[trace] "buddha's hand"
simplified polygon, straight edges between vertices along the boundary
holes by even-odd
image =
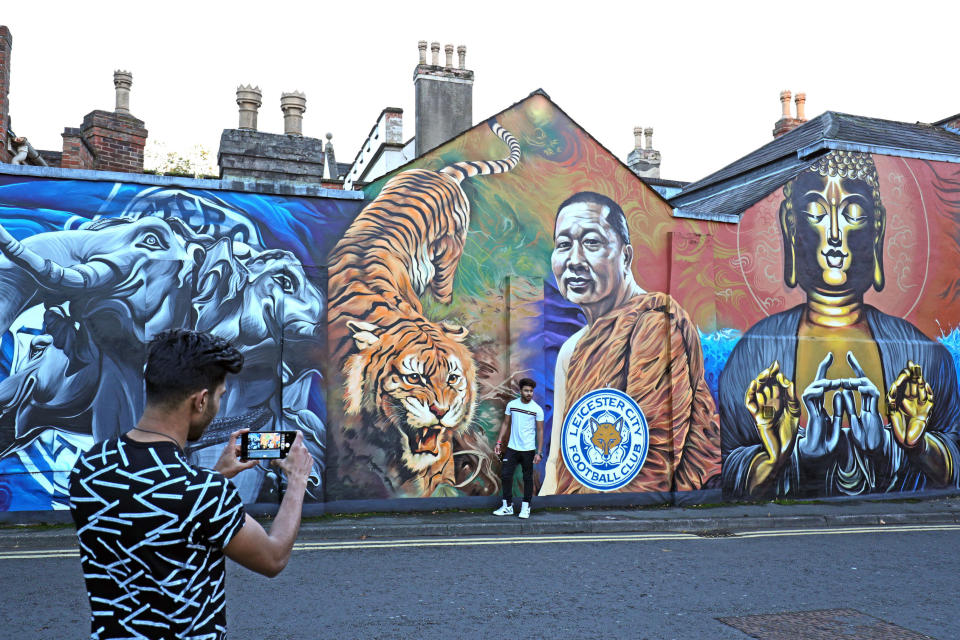
[[[907,365],[895,380],[887,394],[887,412],[891,427],[898,444],[905,449],[912,449],[922,443],[923,436],[927,428],[927,420],[934,403],[933,393],[929,384],[924,380],[921,367],[909,360]]]
[[[875,384],[869,379],[852,352],[847,351],[847,361],[857,377],[840,381],[844,389],[836,394],[842,396],[843,411],[850,417],[850,430],[852,438],[859,448],[868,453],[875,453],[883,447],[884,435],[883,421],[879,413],[879,405],[880,393]],[[860,412],[857,413],[853,391],[859,392],[861,400]]]
[[[828,391],[840,388],[839,381],[826,378],[827,372],[833,361],[833,353],[828,353],[820,363],[814,381],[803,391],[802,399],[807,410],[807,421],[804,433],[797,445],[800,457],[806,461],[816,462],[835,453],[838,444],[842,426],[843,406],[843,397],[839,394],[834,395],[834,409],[833,416],[829,415],[825,407],[825,395]]]
[[[760,373],[750,384],[745,396],[746,406],[754,420],[769,462],[778,468],[791,455],[797,436],[800,412],[800,406],[796,396],[793,383],[780,372],[780,366],[777,360],[772,365]]]

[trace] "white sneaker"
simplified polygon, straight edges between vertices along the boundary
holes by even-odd
[[[512,505],[508,504],[504,504],[492,513],[495,515],[500,516],[513,515],[514,511]]]
[[[530,517],[530,507],[528,503],[523,503],[519,514],[519,518],[526,519]]]

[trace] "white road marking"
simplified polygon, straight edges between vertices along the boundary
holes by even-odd
[[[960,524],[941,524],[937,525],[877,525],[873,526],[778,530],[745,531],[722,537],[705,537],[683,532],[658,532],[611,534],[590,534],[456,537],[452,538],[374,539],[347,541],[307,542],[294,544],[294,551],[302,552],[374,549],[480,546],[527,544],[549,544],[610,542],[614,543],[679,541],[724,541],[759,538],[826,535],[845,535],[880,533],[905,533],[951,531],[960,531]],[[77,549],[51,549],[45,550],[0,551],[0,560],[18,560],[80,557]]]

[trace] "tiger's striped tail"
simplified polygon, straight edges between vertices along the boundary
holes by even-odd
[[[492,131],[506,143],[510,151],[509,157],[495,161],[465,161],[456,163],[443,168],[440,172],[451,176],[459,182],[466,178],[481,175],[488,175],[508,172],[516,166],[520,159],[520,145],[514,136],[492,119],[487,122]]]

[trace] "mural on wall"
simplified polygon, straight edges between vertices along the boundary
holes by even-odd
[[[407,169],[367,187],[369,203],[330,256],[329,343],[333,373],[329,374],[331,413],[342,403],[345,423],[331,430],[328,453],[327,499],[488,495],[498,491],[500,462],[491,453],[505,403],[516,395],[515,381],[526,376],[538,381],[537,401],[545,407],[548,456],[537,471],[539,494],[615,491],[672,492],[714,487],[719,484],[720,440],[715,400],[706,381],[695,318],[671,294],[669,233],[697,231],[704,223],[672,219],[671,207],[542,95],[534,95],[495,117],[502,129],[478,126],[416,162],[418,169]],[[489,172],[478,159],[503,157],[503,141],[510,146],[511,157]],[[674,270],[686,284],[699,277],[695,265]],[[713,310],[699,310],[702,318],[712,318]],[[464,181],[477,173],[492,175]]]
[[[435,322],[425,317],[420,299],[427,291],[442,305],[452,302],[454,277],[464,249],[470,221],[470,204],[460,184],[465,178],[509,172],[520,160],[520,146],[510,133],[491,120],[489,129],[508,146],[509,156],[502,161],[459,161],[440,170],[410,169],[389,180],[377,196],[350,225],[330,255],[330,311],[328,324],[331,363],[338,368],[342,397],[336,398],[343,411],[344,425],[332,433],[330,473],[334,480],[329,492],[334,499],[432,496],[441,485],[487,494],[497,491],[498,481],[490,469],[492,450],[484,436],[475,432],[472,421],[475,408],[476,380],[474,357],[463,343],[469,330],[450,322]]]
[[[309,488],[313,499],[322,499],[325,434],[325,404],[317,373],[324,351],[325,281],[322,256],[328,245],[323,233],[349,219],[358,206],[349,202],[321,202],[246,194],[219,193],[125,184],[3,178],[0,184],[0,442],[0,510],[66,508],[66,478],[78,454],[97,440],[112,437],[131,429],[143,408],[142,370],[147,340],[158,331],[174,327],[196,327],[230,339],[245,354],[245,370],[228,386],[219,415],[201,440],[187,447],[194,462],[213,465],[231,431],[245,427],[255,430],[301,428],[317,461]],[[246,502],[258,500],[276,479],[260,467],[235,479]]]
[[[494,495],[501,487],[493,443],[519,378],[536,380],[535,400],[545,409],[545,457],[535,472],[537,495],[636,492],[644,502],[699,498],[697,491],[722,488],[726,498],[812,497],[960,487],[960,305],[960,276],[944,266],[960,263],[960,171],[953,164],[841,151],[828,152],[744,212],[738,224],[674,218],[673,208],[544,96],[537,93],[365,189],[366,201],[285,197],[79,181],[0,177],[0,510],[64,508],[66,475],[82,448],[131,428],[141,409],[144,344],[155,332],[179,325],[207,330],[232,340],[246,354],[245,372],[230,384],[219,417],[189,453],[198,464],[212,464],[231,430],[301,428],[318,462],[310,492],[317,501]],[[235,480],[247,502],[274,498],[275,477],[260,468]]]
[[[957,264],[957,170],[951,165],[833,150],[747,213],[726,248],[737,247],[727,264],[740,272],[742,285],[730,287],[730,300],[741,300],[737,313],[754,321],[735,345],[722,371],[719,386],[723,457],[723,490],[727,497],[858,495],[868,493],[960,486],[960,402],[956,369],[957,277],[948,270],[933,271],[932,264]],[[718,273],[718,280],[738,281],[731,269]]]
[[[560,204],[555,223],[551,270],[563,298],[579,307],[587,322],[561,345],[555,366],[553,435],[541,495],[613,490],[641,492],[689,491],[711,486],[719,473],[719,432],[714,401],[705,382],[699,336],[687,313],[666,293],[644,291],[633,279],[634,254],[623,209],[608,197],[592,192],[579,192]]]

